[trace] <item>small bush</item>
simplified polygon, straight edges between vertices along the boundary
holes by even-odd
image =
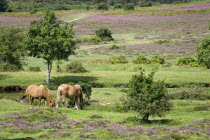
[[[31,66],[30,68],[29,66],[29,71],[34,72],[40,72],[41,71],[40,67],[36,66],[38,67],[35,67]]]
[[[76,73],[87,72],[87,70],[85,69],[80,61],[75,61],[71,62],[71,63],[67,65],[66,70],[67,72]]]
[[[17,71],[22,70],[20,67],[14,64],[4,63],[0,63],[0,71]]]
[[[198,111],[208,111],[209,110],[209,106],[198,106],[193,108],[195,109],[193,110]]]
[[[104,84],[93,81],[90,81],[89,84],[92,84],[90,85],[94,88],[101,88],[105,87]]]
[[[165,59],[162,57],[158,55],[154,55],[150,60],[151,63],[155,63],[164,64],[165,63]]]
[[[115,44],[114,44],[108,49],[120,49],[121,47]]]
[[[152,3],[149,1],[147,1],[145,0],[141,2],[139,6],[142,7],[148,7],[152,6]]]
[[[114,64],[121,64],[128,63],[128,61],[125,56],[116,56],[118,57],[113,57],[109,59],[109,63]]]
[[[109,6],[104,3],[100,3],[97,7],[98,10],[108,10],[109,8],[107,7]]]
[[[148,63],[149,63],[149,61],[145,56],[141,55],[138,55],[131,61],[135,64]]]
[[[114,9],[119,9],[123,8],[123,5],[119,3],[118,3],[114,5]]]
[[[170,43],[172,41],[167,39],[165,40],[160,40],[154,41],[154,43],[161,44],[166,43]]]
[[[105,28],[101,28],[95,31],[97,37],[104,41],[108,41],[113,40],[111,31],[107,28],[103,27]]]
[[[176,64],[181,66],[182,65],[189,65],[190,63],[193,64],[193,62],[196,62],[196,59],[192,57],[180,57],[180,59],[179,57],[176,63]]]
[[[123,9],[126,10],[134,10],[134,5],[131,3],[124,5]]]
[[[210,94],[207,93],[209,92],[206,92],[200,89],[196,88],[195,89],[188,91],[185,90],[173,92],[169,93],[169,98],[172,99],[178,99],[182,100],[189,99],[202,100],[206,100],[210,99]]]
[[[88,83],[79,82],[78,84],[81,86],[83,93],[85,96],[83,97],[84,101],[85,106],[86,105],[90,105],[90,101],[92,89],[92,85]]]

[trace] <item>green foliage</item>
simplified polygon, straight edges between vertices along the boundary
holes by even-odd
[[[141,2],[139,6],[142,7],[148,7],[152,6],[152,3],[149,1],[145,0]]]
[[[0,12],[5,12],[6,11],[8,7],[8,3],[7,0],[0,0]]]
[[[207,93],[209,92],[206,92],[200,89],[196,88],[195,89],[188,91],[186,90],[178,91],[170,93],[169,94],[169,98],[172,99],[176,99],[185,100],[189,99],[194,100],[209,100],[210,98],[210,94]]]
[[[159,81],[157,82],[153,81],[154,72],[151,73],[147,76],[146,77],[142,71],[139,75],[134,75],[129,83],[130,87],[129,93],[128,93],[126,98],[122,99],[123,108],[126,110],[133,110],[140,114],[139,115],[143,117],[143,120],[148,120],[148,119],[150,115],[154,116],[158,116],[160,117],[164,115],[166,111],[170,111],[172,107],[172,105],[169,101],[167,94],[168,94],[167,89],[164,82],[163,81]]]
[[[192,57],[182,57],[178,58],[178,59],[176,63],[178,65],[182,66],[183,65],[187,65],[192,64],[197,61],[196,60],[196,59]]]
[[[0,71],[4,71],[7,72],[5,71],[9,72],[7,71],[11,72],[15,71],[19,71],[20,69],[17,65],[8,63],[0,63]]]
[[[197,56],[199,64],[204,66],[208,69],[210,69],[210,54],[209,56],[210,52],[210,38],[206,38],[206,40],[205,38],[197,48]]]
[[[161,44],[166,43],[170,43],[172,41],[168,39],[164,39],[166,40],[160,40],[154,41],[154,43]]]
[[[60,26],[54,13],[49,11],[47,11],[44,16],[44,18],[38,21],[32,21],[27,34],[26,45],[27,49],[29,52],[29,56],[37,57],[38,58],[42,58],[46,60],[48,71],[46,82],[49,83],[50,81],[50,75],[53,61],[56,60],[68,59],[69,55],[74,54],[75,46],[75,42],[73,39],[74,32],[72,31],[73,25],[70,26],[70,28],[67,24],[64,26]]]
[[[71,62],[71,63],[67,65],[66,70],[68,72],[74,73],[78,73],[87,72],[87,70],[85,69],[80,61],[75,61]]]
[[[130,3],[127,3],[129,4],[124,5],[123,9],[126,10],[134,10],[134,4]]]
[[[39,66],[34,66],[36,67],[31,66],[30,68],[29,66],[29,70],[32,72],[40,72],[41,70]]]
[[[2,69],[6,70],[7,67],[10,72],[14,67],[15,70],[19,70],[22,69],[22,65],[20,59],[25,53],[25,49],[23,44],[23,40],[24,36],[21,32],[22,32],[22,29],[13,27],[9,27],[7,28],[0,28],[0,62],[3,62],[2,67],[3,67]]]
[[[121,64],[128,63],[128,61],[125,56],[115,56],[117,57],[113,57],[109,59],[109,63],[114,64]]]
[[[118,3],[114,5],[114,9],[122,9],[123,7],[123,5],[119,3]]]
[[[92,90],[92,85],[88,83],[79,82],[78,84],[81,86],[83,93],[85,96],[84,98],[83,96],[84,100],[84,104],[86,105],[90,105],[90,102]]]
[[[98,10],[108,10],[109,8],[107,7],[109,6],[104,3],[99,3],[97,7]]]
[[[164,64],[165,63],[165,59],[162,57],[158,55],[154,55],[150,60],[151,63],[155,63]]]
[[[149,63],[149,61],[145,56],[141,55],[138,55],[131,61],[135,64],[148,63]]]
[[[101,39],[101,40],[108,41],[113,40],[111,31],[107,28],[103,27],[104,28],[101,28],[95,31],[97,37]]]
[[[114,44],[110,47],[108,48],[113,50],[114,49],[119,49],[123,47],[124,46],[119,46],[115,44]]]
[[[208,111],[209,110],[209,106],[205,106],[204,105],[200,106],[194,107],[194,110],[197,111]]]

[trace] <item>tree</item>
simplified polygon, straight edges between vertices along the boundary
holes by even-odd
[[[7,1],[5,0],[0,0],[0,12],[5,12],[7,10],[8,6]]]
[[[210,38],[206,38],[206,40],[205,38],[197,48],[197,54],[198,62],[200,65],[204,65],[207,69],[210,69]]]
[[[46,81],[49,85],[50,81],[50,76],[52,68],[52,64],[54,60],[57,60],[68,59],[69,55],[74,54],[75,46],[75,42],[73,39],[74,32],[72,31],[73,25],[69,26],[67,24],[64,26],[60,26],[54,13],[49,11],[48,11],[44,14],[44,18],[39,21],[33,21],[30,26],[27,35],[26,43],[26,47],[29,51],[29,55],[35,57],[39,58],[43,58],[46,62],[47,66],[47,72]]]
[[[0,61],[4,63],[4,64],[11,65],[15,65],[16,69],[17,70],[22,69],[22,65],[20,59],[23,55],[24,56],[25,51],[23,43],[23,37],[24,37],[22,33],[21,34],[22,30],[21,28],[10,27],[6,28],[0,28]]]
[[[169,101],[168,97],[167,96],[167,89],[163,81],[159,81],[157,82],[153,81],[154,72],[153,72],[147,77],[145,76],[143,72],[142,72],[138,75],[134,75],[129,83],[130,87],[130,89],[128,93],[126,98],[123,100],[123,108],[127,110],[133,110],[137,112],[141,116],[143,120],[148,120],[149,116],[163,116],[166,111],[170,111],[172,107],[172,105]]]
[[[108,40],[113,40],[112,36],[112,32],[107,28],[103,27],[95,31],[97,37],[101,39],[101,40],[110,41]]]

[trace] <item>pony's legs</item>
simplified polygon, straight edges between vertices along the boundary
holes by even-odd
[[[58,88],[57,93],[57,99],[55,100],[56,106],[57,109],[59,107],[58,103],[60,102],[61,94],[60,90]]]
[[[78,97],[75,97],[75,107],[78,111],[79,99]]]
[[[62,102],[64,107],[66,108],[65,103],[66,98],[64,94],[62,94]]]
[[[46,108],[48,108],[47,104],[47,100],[45,98],[45,104]]]
[[[34,98],[29,96],[29,101],[30,109],[32,109],[32,106]]]
[[[41,102],[41,98],[39,98],[38,105],[39,110],[40,108]]]

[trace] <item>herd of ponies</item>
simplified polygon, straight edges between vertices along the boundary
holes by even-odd
[[[58,104],[61,100],[62,102],[64,107],[66,107],[65,104],[66,97],[67,98],[71,99],[75,101],[75,108],[77,109],[83,109],[83,96],[82,89],[80,85],[71,85],[63,84],[59,86],[57,90],[57,98],[54,100],[51,95],[49,89],[41,85],[39,86],[35,85],[31,85],[27,87],[25,93],[21,98],[21,100],[25,98],[26,97],[28,98],[30,109],[32,109],[32,106],[34,99],[38,99],[38,107],[40,108],[42,98],[43,100],[44,98],[46,107],[48,107],[47,103],[49,103],[49,107],[52,108],[58,108]],[[79,108],[78,107],[79,105]]]

